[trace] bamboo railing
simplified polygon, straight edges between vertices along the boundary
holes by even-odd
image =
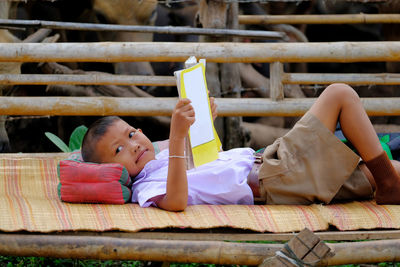
[[[282,82],[288,84],[329,84],[338,82],[356,85],[400,85],[400,74],[394,73],[373,73],[363,74],[359,73],[343,74],[311,73],[283,73]]]
[[[123,85],[168,86],[175,86],[176,82],[174,76],[150,76],[128,75],[97,74],[22,74],[0,74],[0,84],[13,85],[46,85],[51,84],[88,85]]]
[[[128,75],[105,75],[101,74],[89,75],[75,74],[77,75],[63,74],[0,74],[0,84],[9,85],[58,85],[62,84],[71,85],[126,85],[149,86],[175,86],[176,82],[174,76],[150,76]],[[288,73],[282,72],[282,83],[287,84],[321,84],[344,83],[351,85],[400,85],[400,74],[390,73],[351,73],[347,74],[339,73]]]
[[[145,42],[110,42],[88,43],[0,43],[0,61],[9,62],[139,62],[143,61],[158,62],[183,62],[189,57],[205,58],[208,62],[229,63],[241,62],[246,63],[285,62],[291,63],[306,62],[337,62],[341,63],[358,62],[400,61],[400,42],[394,41],[386,42],[338,42],[314,43],[217,43]]]
[[[175,98],[150,98],[142,97],[138,98],[116,97],[0,97],[0,115],[64,115],[69,116],[92,115],[147,116],[170,116],[177,99]],[[315,98],[287,99],[276,101],[270,99],[260,98],[217,98],[216,101],[219,116],[301,116],[309,109],[315,100]],[[381,116],[400,115],[400,107],[398,98],[364,98],[362,100],[367,112],[370,116]]]
[[[174,76],[151,76],[129,75],[116,75],[94,74],[85,75],[83,74],[77,74],[73,75],[69,74],[0,74],[0,84],[11,85],[55,85],[59,84],[80,85],[128,85],[151,86],[175,86],[176,82]],[[351,73],[347,74],[339,73],[285,73],[282,73],[282,82],[285,84],[329,84],[339,82],[354,85],[400,85],[400,74],[394,73]]]
[[[395,23],[400,23],[400,14],[326,14],[322,15],[239,15],[239,23],[242,24],[360,24]]]
[[[46,43],[42,44],[26,43],[10,44],[4,43],[0,44],[0,61],[9,62],[77,62],[160,61],[184,61],[192,54],[198,58],[206,58],[208,62],[230,63],[241,62],[266,62],[271,64],[270,84],[271,92],[271,99],[217,99],[219,116],[298,116],[304,114],[314,102],[314,98],[298,99],[284,99],[283,84],[327,84],[335,82],[345,82],[351,84],[400,84],[400,75],[387,73],[379,74],[324,74],[284,73],[282,62],[365,62],[400,61],[400,42],[345,42],[323,43],[111,43]],[[176,99],[172,98],[123,98],[101,97],[0,97],[0,115],[108,115],[145,116],[170,115]],[[170,86],[175,84],[173,77],[146,77],[142,76],[82,74],[72,75],[17,75],[5,74],[0,76],[0,84],[86,84],[153,85],[157,86],[166,85]],[[369,116],[400,115],[399,98],[367,98],[362,100]]]

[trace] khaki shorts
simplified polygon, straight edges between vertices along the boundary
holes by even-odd
[[[263,161],[259,174],[260,192],[267,204],[296,204],[329,203],[334,200],[351,200],[373,198],[373,189],[367,178],[358,167],[360,157],[344,144],[312,114],[306,113],[286,135],[278,139],[271,145],[266,148],[263,154]]]

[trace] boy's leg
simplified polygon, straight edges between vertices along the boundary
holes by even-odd
[[[376,184],[376,199],[378,203],[385,204],[400,204],[400,177],[391,163],[381,146],[375,131],[367,115],[357,94],[350,86],[343,84],[334,84],[327,87],[310,109],[309,112],[315,116],[329,129],[330,129],[333,133],[339,120],[342,130],[347,139],[353,144],[366,164],[372,174]]]
[[[344,135],[356,148],[365,162],[366,161],[370,160],[381,154],[383,151],[378,138],[374,129],[363,107],[357,94],[350,86],[343,84],[332,84],[326,88],[310,109],[309,112],[315,116],[330,130],[334,132],[339,121]]]

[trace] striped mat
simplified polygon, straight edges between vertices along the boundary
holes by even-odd
[[[118,230],[132,232],[148,229],[166,228],[168,227],[202,229],[206,228],[227,227],[239,229],[247,229],[259,232],[286,232],[299,231],[306,227],[313,231],[327,230],[331,224],[341,230],[348,230],[382,228],[400,228],[400,206],[379,206],[371,202],[354,202],[345,204],[331,205],[290,206],[286,205],[251,205],[247,206],[233,205],[206,205],[190,206],[183,212],[169,212],[153,208],[141,208],[136,204],[115,205],[95,204],[72,204],[61,202],[57,195],[57,164],[60,159],[60,153],[53,157],[20,157],[0,156],[0,231],[10,232],[24,230],[34,232],[45,232],[78,230],[99,231]]]

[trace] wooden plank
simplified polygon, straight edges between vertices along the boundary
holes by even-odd
[[[133,98],[123,97],[0,97],[0,115],[45,115],[80,116],[84,115],[91,116],[97,115],[98,116],[114,115],[125,116],[170,116],[178,98],[144,97]],[[279,101],[273,101],[269,99],[255,98],[217,98],[215,101],[218,107],[218,116],[301,116],[309,109],[314,102],[316,98],[306,98],[286,99]],[[371,116],[393,116],[400,115],[400,98],[393,97],[363,98],[361,99],[367,112]]]
[[[400,74],[394,73],[348,73],[344,74],[340,73],[284,73],[282,78],[282,82],[288,84],[321,84],[344,83],[354,85],[400,85]]]
[[[314,263],[318,262],[325,257],[325,255],[331,250],[325,243],[321,242],[319,237],[306,228],[294,237],[287,243],[287,247],[284,247],[282,251],[289,255],[290,255],[289,250],[290,250],[295,254],[298,259],[302,260],[307,263]]]
[[[265,62],[359,62],[400,61],[400,41],[387,41],[385,42],[334,42],[312,43],[237,43],[233,42],[207,43],[163,42],[104,42],[82,43],[44,43],[40,44],[32,43],[0,43],[0,61],[9,62],[128,62],[148,61],[157,62],[179,61],[183,62],[189,57],[205,58],[209,62],[229,63],[238,62],[250,63]]]
[[[318,263],[323,259],[328,256],[330,257],[334,255],[333,253],[329,253],[332,249],[323,242],[312,232],[309,229],[305,228],[288,241],[280,251],[276,252],[276,256],[264,260],[260,267],[279,266],[286,266],[290,267],[303,266],[303,262],[307,266],[314,266]]]
[[[239,23],[242,24],[360,24],[393,23],[400,23],[400,14],[327,14],[323,15],[239,15]]]
[[[100,74],[76,74],[72,75],[64,74],[0,74],[0,84],[13,85],[38,85],[59,84],[82,85],[135,85],[158,86],[176,86],[176,79],[172,76],[150,76],[128,75]]]
[[[305,229],[299,233],[294,237],[287,243],[288,246],[299,259],[303,260],[318,243],[319,243],[320,239],[310,231],[307,229]],[[287,253],[289,252],[285,248],[282,250]]]

